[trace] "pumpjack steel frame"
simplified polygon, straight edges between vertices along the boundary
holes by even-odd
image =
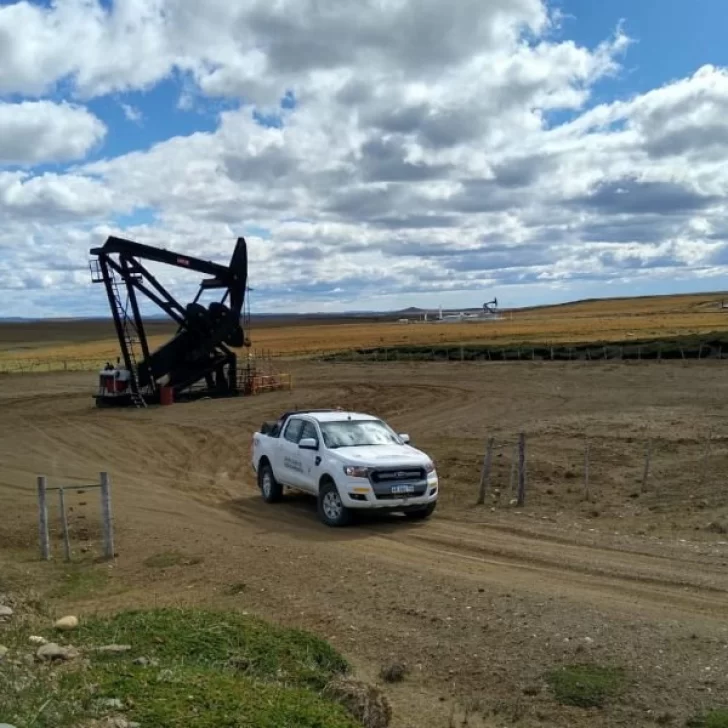
[[[90,264],[93,282],[104,282],[125,369],[128,374],[128,390],[122,397],[101,391],[96,396],[97,404],[132,404],[140,406],[159,401],[161,386],[171,387],[177,399],[199,396],[234,396],[240,393],[236,355],[229,347],[249,346],[241,320],[247,285],[247,246],[244,238],[238,238],[228,266],[116,237],[110,236],[102,247],[92,248],[90,252],[97,257]],[[174,266],[212,276],[203,280],[192,303],[182,306],[143,264],[142,260]],[[143,294],[179,326],[173,338],[154,351],[150,350],[143,318],[139,306],[138,293]],[[204,292],[216,289],[223,290],[222,299],[205,307],[199,301]],[[121,286],[126,294],[126,301],[122,300]]]

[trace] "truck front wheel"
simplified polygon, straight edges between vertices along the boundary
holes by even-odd
[[[283,487],[275,479],[270,463],[266,463],[262,464],[259,470],[258,479],[259,486],[264,500],[268,503],[273,503],[278,501],[282,496]]]
[[[351,522],[352,516],[350,509],[346,508],[341,500],[338,490],[334,482],[330,480],[326,480],[321,484],[318,497],[318,512],[320,520],[326,525],[333,527],[340,527],[348,525]]]

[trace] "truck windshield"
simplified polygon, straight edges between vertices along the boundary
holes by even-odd
[[[320,423],[323,440],[327,448],[332,449],[343,447],[401,444],[400,438],[383,422],[378,420],[348,420],[346,421],[326,422]]]

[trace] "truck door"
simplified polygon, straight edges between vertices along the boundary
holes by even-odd
[[[275,466],[276,477],[287,485],[295,487],[302,487],[302,467],[301,455],[303,451],[299,450],[298,444],[304,422],[301,418],[291,417],[288,421],[279,442]]]
[[[318,494],[318,484],[321,472],[321,465],[322,459],[320,449],[314,450],[299,448],[299,457],[302,467],[302,471],[300,474],[302,481],[302,488],[314,494]],[[304,421],[299,439],[299,443],[305,439],[311,439],[315,440],[319,448],[321,447],[321,440],[316,426],[311,420]]]

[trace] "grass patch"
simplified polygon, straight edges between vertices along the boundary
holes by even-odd
[[[625,678],[624,671],[619,668],[590,665],[571,665],[550,672],[546,677],[555,699],[560,703],[584,708],[597,707],[603,707],[609,698],[615,697],[621,693],[625,686]]]
[[[58,574],[56,583],[47,593],[48,597],[54,599],[81,599],[104,590],[108,585],[110,577],[108,571],[102,566],[94,568],[85,563],[63,565],[62,571]]]
[[[692,718],[687,721],[688,728],[728,728],[728,709],[714,709],[702,715]]]
[[[260,620],[233,612],[227,613],[202,610],[186,610],[169,608],[146,611],[130,611],[122,613],[110,620],[94,619],[83,623],[73,637],[79,644],[128,644],[133,646],[133,655],[182,664],[194,664],[216,669],[232,668],[257,678],[322,689],[333,674],[347,671],[347,663],[325,642],[306,632],[275,627]],[[118,659],[106,656],[105,661]]]
[[[143,561],[144,565],[150,568],[168,568],[180,565],[195,565],[203,562],[203,558],[194,556],[188,556],[179,552],[173,551],[168,551],[152,555]]]
[[[85,725],[90,720],[121,714],[129,721],[160,728],[184,725],[199,728],[254,726],[262,728],[355,728],[359,725],[343,707],[322,695],[326,684],[349,670],[346,662],[330,645],[308,633],[280,628],[240,614],[192,609],[162,609],[126,612],[107,618],[98,617],[82,621],[78,630],[60,635],[49,628],[42,632],[49,639],[66,641],[79,649],[90,664],[84,668],[80,659],[52,667],[27,664],[21,657],[35,649],[27,643],[31,628],[16,627],[3,638],[11,653],[0,665],[0,684],[13,685],[4,701],[2,718],[16,725],[32,725],[40,727]],[[117,654],[97,653],[92,648],[112,643],[132,645],[132,651]]]

